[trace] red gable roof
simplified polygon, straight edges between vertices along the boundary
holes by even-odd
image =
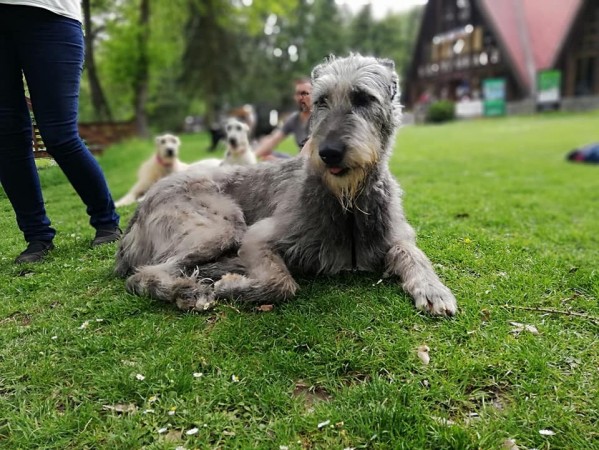
[[[553,67],[566,38],[579,10],[583,6],[584,0],[479,0],[481,12],[487,17],[513,66],[522,85],[528,89],[534,84],[532,78],[537,71]]]

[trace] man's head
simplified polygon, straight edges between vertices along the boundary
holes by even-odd
[[[300,78],[295,81],[294,99],[298,107],[301,112],[310,112],[312,108],[312,101],[311,97],[312,87],[310,78]]]

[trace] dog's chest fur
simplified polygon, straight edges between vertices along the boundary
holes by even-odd
[[[390,205],[385,196],[377,195],[377,189],[365,190],[371,193],[357,200],[355,206],[349,210],[344,210],[333,195],[317,185],[318,181],[314,180],[313,186],[308,179],[303,196],[309,205],[304,204],[301,214],[311,217],[309,221],[297,219],[295,223],[304,224],[299,227],[290,226],[282,239],[278,247],[286,263],[294,272],[334,274],[346,270],[363,270],[367,271],[382,270],[385,256],[391,245],[391,240],[384,224],[389,223],[389,211]],[[379,189],[385,190],[384,183],[380,183]]]
[[[241,206],[248,226],[267,217],[276,216],[279,225],[273,239],[273,244],[292,272],[335,274],[342,271],[355,269],[372,271],[382,269],[385,256],[391,245],[392,238],[385,224],[393,223],[394,211],[399,205],[398,186],[387,170],[380,173],[377,179],[368,181],[369,185],[358,198],[352,210],[344,210],[338,201],[317,176],[307,175],[300,158],[286,162],[261,166],[254,169],[238,168],[222,188]]]

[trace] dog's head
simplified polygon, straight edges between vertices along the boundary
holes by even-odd
[[[170,134],[163,134],[155,138],[156,150],[156,155],[158,160],[164,165],[168,166],[173,164],[178,159],[179,155],[180,141],[178,137],[174,135]]]
[[[248,125],[234,118],[229,118],[225,125],[226,140],[230,151],[234,153],[241,153],[247,150],[249,146],[248,134],[250,129]]]
[[[350,205],[359,193],[368,174],[381,162],[386,163],[393,147],[395,132],[400,123],[401,109],[399,101],[399,82],[392,60],[379,59],[357,55],[351,55],[345,58],[331,57],[312,71],[313,93],[313,111],[311,117],[311,140],[308,148],[311,168],[319,174],[330,190],[337,196],[344,206]]]

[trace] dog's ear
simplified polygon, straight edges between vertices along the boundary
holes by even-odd
[[[180,146],[181,144],[181,142],[178,136],[173,136],[177,146]]]
[[[242,122],[242,126],[246,133],[250,131],[250,128],[248,124],[244,122]]]
[[[155,139],[155,144],[159,144],[160,140],[163,137],[161,136],[156,136]]]
[[[318,78],[319,78],[322,73],[322,71],[326,66],[330,64],[334,61],[336,60],[336,56],[332,54],[330,54],[326,57],[325,57],[322,63],[314,67],[311,74],[312,82],[313,82]]]
[[[390,69],[390,70],[395,71],[395,64],[393,60],[385,58],[381,58],[377,60],[380,64]]]
[[[325,63],[321,64],[320,64],[314,67],[311,73],[312,84],[313,82],[317,80],[320,76],[322,72],[323,66],[324,68]]]
[[[398,100],[400,90],[399,83],[399,79],[398,75],[395,70],[395,64],[393,60],[384,58],[378,59],[377,60],[381,65],[387,68],[391,71],[392,81],[391,79],[390,92],[391,100],[393,101]]]

